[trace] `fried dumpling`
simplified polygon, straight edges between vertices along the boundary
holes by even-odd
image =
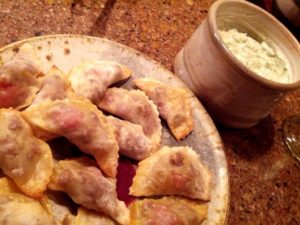
[[[7,178],[1,178],[0,181],[0,224],[11,225],[56,225],[53,217],[49,214],[47,212],[42,206],[39,201],[26,196],[22,194],[14,184],[14,183]]]
[[[74,94],[71,89],[69,81],[63,73],[63,72],[59,70],[56,66],[52,66],[45,77],[43,79],[40,90],[37,94],[33,101],[31,105],[37,104],[44,101],[48,100],[53,101],[57,99],[63,99],[67,97],[75,95]],[[43,140],[47,141],[55,138],[59,136],[58,135],[42,129],[43,128],[36,127],[32,127],[35,135],[36,136]]]
[[[112,116],[108,116],[107,119],[108,123],[112,125],[114,128],[114,130],[119,147],[119,153],[128,157],[139,161],[149,156],[151,153],[152,148],[151,143],[147,136],[144,134],[143,129],[141,125],[131,123],[127,121],[123,120],[117,118]]]
[[[76,67],[71,71],[69,75],[69,79],[71,83],[72,88],[77,95],[82,96],[90,100],[94,103],[100,101],[104,94],[104,93],[109,86],[116,82],[127,79],[131,76],[131,72],[126,66],[118,64],[117,62],[111,61],[99,61],[96,60],[92,61],[88,61],[81,64]]]
[[[20,115],[20,113],[11,109],[0,109],[0,167],[7,176],[11,178],[24,193],[32,197],[40,197],[45,190],[53,170],[53,160],[51,150],[47,143],[33,136],[32,130],[25,120]]]
[[[30,105],[39,89],[40,85],[38,78],[37,78],[41,73],[40,69],[31,61],[21,56],[18,56],[1,66],[0,67],[0,108],[8,108],[12,107],[16,109],[21,109],[26,107]]]
[[[81,206],[78,210],[78,213],[76,217],[75,218],[75,224],[73,225],[117,225],[117,223],[115,222],[109,217],[91,210],[86,209],[82,207]]]
[[[130,225],[188,225],[200,225],[206,217],[207,211],[207,204],[202,204],[196,201],[180,197],[164,197],[160,199],[150,199],[138,200],[130,205],[130,213],[131,221]]]
[[[117,165],[119,156],[118,151],[118,145],[114,135],[113,129],[107,122],[105,117],[101,111],[94,105],[90,101],[82,99],[65,99],[63,100],[49,101],[34,105],[33,105],[21,113],[33,127],[37,127],[49,132],[65,137],[82,151],[94,156],[99,166],[105,174],[111,177],[115,177],[117,169]]]
[[[108,215],[117,221],[122,224],[128,224],[129,220],[129,211],[125,205],[125,203],[117,199],[115,179],[104,177],[101,172],[97,167],[93,160],[85,157],[59,161],[54,168],[54,172],[48,187],[53,190],[62,191],[68,194],[73,200],[75,202],[85,207]]]
[[[98,107],[108,112],[121,118],[133,123],[141,125],[146,136],[150,139],[152,146],[153,151],[157,149],[160,144],[162,132],[162,127],[157,108],[149,98],[145,94],[144,92],[137,90],[128,90],[120,88],[111,88],[106,91],[102,100],[98,103]]]
[[[167,195],[175,195],[184,196],[195,199],[208,200],[210,199],[211,175],[210,171],[202,163],[197,153],[189,147],[170,147],[164,146],[152,155],[139,163],[137,168],[135,177],[134,177],[132,186],[130,188],[130,194],[134,196],[144,196]]]
[[[145,92],[158,108],[158,110],[162,118],[166,120],[171,131],[177,140],[180,140],[184,138],[192,131],[194,126],[192,114],[192,110],[188,93],[185,89],[181,88],[172,87],[160,81],[150,78],[143,78],[134,80],[134,84],[140,89]]]
[[[67,78],[63,73],[63,72],[59,70],[56,66],[52,66],[42,81],[40,90],[34,99],[32,104],[36,104],[40,102],[42,102],[46,100],[50,100],[52,101],[58,99],[63,99],[67,97],[71,94],[71,91],[70,84]]]

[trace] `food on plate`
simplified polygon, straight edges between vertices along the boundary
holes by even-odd
[[[100,214],[91,210],[86,209],[82,207],[81,206],[78,210],[78,213],[76,217],[75,216],[75,221],[74,225],[117,225],[117,223],[107,216],[103,214]]]
[[[131,221],[130,225],[188,225],[197,225],[201,224],[206,217],[207,211],[207,204],[200,203],[196,201],[185,198],[179,197],[164,197],[160,199],[150,199],[138,200],[130,205],[130,213]]]
[[[114,128],[114,130],[119,147],[119,153],[128,157],[139,161],[145,158],[151,154],[152,152],[152,146],[150,141],[148,137],[144,134],[142,125],[134,124],[130,122],[123,120],[117,118],[112,116],[108,116],[107,119],[108,123],[112,125]]]
[[[41,74],[40,69],[31,61],[21,56],[18,56],[1,66],[0,67],[0,108],[8,108],[12,107],[18,110],[30,105],[39,89],[40,85],[38,78]]]
[[[246,33],[241,32],[236,29],[232,29],[228,30],[219,30],[220,35],[225,45],[235,56],[239,60],[249,69],[261,76],[269,80],[270,80],[282,83],[287,83],[291,82],[288,65],[284,55],[279,49],[275,47],[274,43],[270,43],[270,40],[260,42],[256,40],[250,36]]]
[[[42,206],[39,201],[26,196],[20,192],[13,182],[6,178],[0,178],[0,224],[11,225],[56,225],[54,219]]]
[[[53,101],[59,99],[63,99],[65,98],[74,96],[74,94],[70,87],[70,83],[65,74],[61,71],[55,66],[52,66],[46,75],[43,79],[40,90],[37,94],[33,101],[31,105],[34,105],[48,100]],[[36,136],[41,139],[47,141],[55,138],[59,136],[58,135],[42,129],[42,128],[35,126],[32,125],[35,136]]]
[[[10,109],[0,109],[0,167],[3,171],[3,173],[9,177],[15,182],[22,192],[29,196],[39,198],[46,189],[48,183],[53,170],[53,160],[51,150],[47,143],[39,139],[34,136],[30,127],[25,120],[21,117],[20,112]]]
[[[62,191],[66,193],[71,197],[73,201],[85,207],[108,215],[121,224],[128,224],[129,220],[129,211],[125,205],[125,203],[117,199],[116,187],[116,183],[115,179],[104,177],[94,161],[86,157],[81,157],[81,158],[62,160],[55,165],[54,172],[51,178],[51,180],[48,186],[51,190]]]
[[[210,199],[211,174],[207,167],[203,165],[197,153],[189,147],[170,147],[164,146],[149,157],[140,162],[136,171],[136,175],[133,179],[133,183],[130,189],[130,194],[137,197],[142,196],[179,195],[195,199],[206,200]]]
[[[190,98],[188,92],[183,88],[172,87],[160,81],[150,78],[141,78],[133,81],[136,86],[147,94],[152,101],[157,105],[160,116],[167,121],[169,127],[172,133],[177,140],[182,140],[192,131],[194,126],[192,114],[192,109],[190,103]]]
[[[94,105],[90,101],[82,99],[67,99],[62,100],[48,101],[39,104],[33,105],[21,113],[33,127],[38,127],[46,131],[65,137],[82,151],[94,156],[99,166],[105,174],[111,177],[116,177],[118,160],[119,156],[118,151],[119,150],[117,142],[114,135],[113,129],[107,122],[105,117],[101,111]]]
[[[149,98],[145,94],[144,92],[137,90],[128,90],[121,88],[109,88],[105,93],[101,101],[97,105],[102,109],[114,115],[133,123],[141,125],[145,134],[151,141],[152,149],[155,150],[159,147],[161,140],[162,131],[162,127],[157,108]]]
[[[118,64],[117,62],[111,61],[99,61],[96,60],[84,62],[73,69],[71,71],[69,75],[69,79],[72,87],[74,91],[77,95],[82,96],[90,100],[95,103],[99,102],[103,96],[107,88],[114,83],[123,80],[127,79],[131,76],[131,72],[126,66]]]
[[[147,78],[136,79],[132,82],[141,90],[129,90],[122,88],[108,88],[113,84],[131,77],[131,71],[125,66],[113,61],[86,61],[71,70],[66,74],[53,65],[44,77],[31,48],[22,48],[22,54],[0,68],[0,167],[7,178],[0,178],[0,222],[9,224],[66,225],[118,225],[174,225],[201,224],[207,213],[207,204],[198,200],[209,201],[212,182],[212,174],[202,162],[199,156],[189,147],[160,147],[162,136],[162,125],[159,115],[167,121],[170,130],[177,140],[182,140],[193,130],[194,126],[189,94],[185,89],[170,86],[158,80]],[[121,157],[119,162],[119,154],[141,162],[136,166],[134,161]],[[155,199],[137,198],[155,196]]]
[[[67,97],[72,94],[69,82],[65,74],[61,71],[55,66],[52,66],[48,72],[43,79],[40,90],[34,99],[32,104],[36,104],[42,102],[46,100],[50,100],[63,99]]]

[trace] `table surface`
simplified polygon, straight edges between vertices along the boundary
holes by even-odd
[[[60,33],[81,34],[103,37],[116,41],[136,49],[158,61],[167,68],[171,70],[175,55],[206,16],[212,0],[107,0],[76,0],[72,4],[60,3],[49,4],[50,0],[33,0],[29,1],[19,0],[0,0],[0,46],[19,40],[35,36]],[[290,154],[282,139],[282,121],[289,116],[300,114],[300,90],[287,94],[270,115],[253,128],[244,130],[238,130],[230,129],[217,125],[220,134],[223,141],[229,169],[231,194],[228,224],[300,224],[300,164]]]

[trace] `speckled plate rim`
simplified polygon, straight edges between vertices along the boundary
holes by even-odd
[[[201,121],[201,136],[197,137],[196,139],[204,138],[208,144],[204,146],[209,146],[214,162],[215,165],[209,165],[214,167],[214,177],[215,181],[209,206],[207,218],[203,223],[205,225],[211,225],[215,224],[220,225],[226,224],[229,207],[229,180],[227,163],[222,142],[218,132],[212,120],[200,102],[181,80],[170,71],[149,57],[134,49],[110,40],[102,38],[80,35],[59,34],[55,35],[51,35],[35,37],[26,39],[9,44],[0,49],[1,62],[5,62],[12,58],[18,51],[18,47],[26,43],[28,43],[36,47],[42,52],[51,52],[51,49],[59,48],[57,46],[53,47],[49,44],[52,41],[56,42],[60,44],[65,44],[69,46],[70,42],[78,42],[79,45],[72,46],[74,50],[83,48],[89,45],[94,47],[88,50],[96,51],[102,47],[105,47],[105,51],[101,53],[103,54],[110,48],[115,50],[107,53],[112,54],[108,60],[119,60],[118,57],[126,57],[121,54],[129,55],[127,61],[120,63],[133,63],[129,60],[133,60],[135,66],[139,62],[145,63],[146,67],[153,69],[158,75],[151,74],[151,77],[161,80],[165,82],[169,82],[176,86],[184,87],[189,91],[193,107],[193,116]],[[70,53],[70,49],[62,47],[61,52],[57,53],[62,58]],[[45,61],[53,56],[45,54],[45,58],[42,63],[51,64],[51,63]],[[44,49],[40,46],[36,46],[39,43],[49,47]],[[58,65],[61,61],[57,60]],[[200,154],[198,149],[196,153]],[[114,56],[114,51],[117,52]],[[197,145],[199,141],[196,140]],[[60,65],[57,66],[61,69]]]

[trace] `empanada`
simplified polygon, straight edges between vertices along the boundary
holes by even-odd
[[[70,82],[73,89],[77,95],[82,96],[90,100],[94,103],[100,101],[104,94],[104,93],[109,86],[114,83],[128,78],[131,76],[131,72],[126,66],[118,64],[117,62],[111,61],[99,61],[95,60],[93,61],[88,61],[81,64],[76,67],[70,72],[69,77]]]
[[[25,194],[32,197],[40,197],[45,190],[53,170],[53,160],[51,150],[47,143],[33,136],[32,130],[25,120],[20,116],[20,112],[9,109],[0,109],[0,167],[6,175],[10,177]]]
[[[158,110],[162,118],[166,120],[171,131],[177,140],[180,140],[184,138],[192,131],[194,126],[192,114],[192,110],[188,93],[185,89],[181,88],[172,87],[160,81],[150,78],[141,78],[133,81],[136,86],[140,89],[144,91],[154,103],[158,106]]]
[[[74,96],[74,94],[71,89],[70,84],[66,76],[56,66],[52,66],[45,77],[43,79],[40,90],[35,97],[31,105],[34,105],[48,100],[53,101],[57,99],[65,99],[63,98]],[[58,135],[42,129],[42,128],[31,125],[35,135],[36,136],[41,139],[47,141],[55,138],[59,136]]]
[[[0,108],[8,108],[12,107],[16,109],[21,109],[26,107],[30,105],[35,95],[39,89],[40,85],[38,78],[37,78],[41,73],[40,69],[31,61],[21,56],[18,56],[13,59],[0,67]]]
[[[7,225],[56,225],[53,217],[49,214],[47,212],[42,206],[39,201],[28,197],[22,194],[17,188],[12,181],[6,178],[1,178],[0,181],[0,224]]]
[[[169,147],[165,146],[138,164],[135,177],[134,177],[132,186],[130,188],[130,194],[134,196],[146,196],[175,195],[184,196],[195,199],[210,200],[211,180],[212,180],[210,171],[202,163],[197,153],[189,147]]]
[[[68,194],[73,200],[75,202],[85,207],[110,216],[121,224],[128,224],[129,220],[129,211],[123,202],[118,200],[117,197],[115,179],[104,177],[101,172],[97,167],[93,160],[86,157],[81,157],[81,158],[58,161],[54,169],[54,173],[48,187],[53,190],[62,191]]]
[[[151,154],[152,150],[152,146],[150,141],[146,135],[144,134],[143,129],[141,125],[131,123],[127,121],[123,120],[117,118],[112,116],[108,116],[107,119],[108,123],[112,125],[114,128],[114,130],[119,147],[119,153],[128,157],[139,161],[147,157]]]
[[[68,80],[65,74],[61,71],[55,66],[52,66],[46,75],[43,79],[40,90],[34,99],[32,104],[36,104],[42,102],[46,100],[50,100],[63,99],[67,97],[72,94],[69,81]]]
[[[206,217],[207,212],[207,208],[208,208],[206,204],[202,204],[196,201],[181,197],[164,197],[160,199],[150,199],[138,200],[130,205],[130,213],[131,221],[130,225],[193,225],[200,225]]]
[[[141,125],[145,134],[151,141],[153,151],[159,147],[161,139],[162,131],[162,127],[157,108],[149,98],[145,94],[144,92],[137,90],[128,90],[120,88],[109,88],[105,93],[101,101],[97,104],[99,108],[128,121],[137,124]]]
[[[47,101],[39,104],[33,105],[21,113],[33,127],[38,127],[44,130],[67,138],[71,142],[75,144],[82,151],[94,156],[99,166],[107,176],[115,177],[117,169],[117,165],[119,156],[118,151],[118,145],[113,132],[113,128],[108,124],[105,117],[101,111],[94,105],[90,101],[82,99],[63,99],[65,100]]]
[[[75,221],[74,225],[117,225],[117,223],[115,222],[109,217],[91,210],[86,209],[82,207],[81,206],[78,210],[78,213],[76,217],[75,216]]]

